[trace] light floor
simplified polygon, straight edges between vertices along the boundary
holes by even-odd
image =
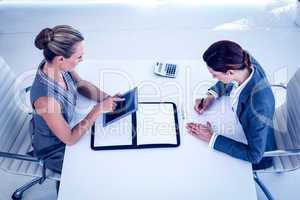
[[[299,189],[300,181],[300,170],[296,171],[282,174],[267,174],[259,175],[261,179],[265,184],[276,200],[298,200],[300,195]],[[30,177],[26,177],[8,174],[0,170],[1,183],[0,186],[0,200],[9,200],[16,188],[29,181],[30,181]],[[42,185],[37,185],[31,188],[31,189],[24,193],[23,200],[54,200],[57,198],[55,182],[50,180],[46,180]],[[257,186],[257,192],[258,200],[267,200],[265,196]],[[234,200],[234,194],[232,198]]]

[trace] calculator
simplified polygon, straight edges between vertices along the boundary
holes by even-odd
[[[159,62],[156,62],[154,65],[154,73],[158,75],[171,78],[175,78],[177,74],[177,65],[175,64]]]

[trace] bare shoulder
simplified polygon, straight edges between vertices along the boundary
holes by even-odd
[[[34,106],[36,111],[38,114],[55,113],[60,113],[61,107],[58,101],[53,98],[54,97],[43,96],[41,97],[40,97],[34,102]]]

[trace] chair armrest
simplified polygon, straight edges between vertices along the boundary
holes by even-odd
[[[284,150],[280,150],[268,151],[264,153],[263,157],[271,157],[286,156],[293,156],[300,155],[300,149],[288,149]]]
[[[3,152],[0,151],[0,157],[15,159],[23,160],[27,161],[40,162],[41,160],[45,160],[49,158],[52,155],[57,152],[62,150],[62,149],[66,147],[64,146],[59,145],[55,145],[48,148],[42,150],[48,153],[44,154],[41,156],[34,157],[29,155],[17,154],[13,153]]]
[[[37,155],[40,159],[45,160],[49,158],[49,157],[65,148],[65,146],[63,146],[60,144],[58,145],[54,145],[44,149],[39,152],[37,152]]]
[[[29,114],[33,114],[34,111],[32,107],[30,102],[29,93],[32,87],[33,86],[29,86],[25,88],[22,88],[19,92],[19,100],[22,107],[24,107],[24,111],[25,109],[28,113]]]
[[[38,158],[27,155],[19,154],[4,152],[0,152],[0,157],[15,159],[28,161],[39,162],[40,160]]]
[[[24,89],[25,93],[29,92],[31,90],[32,86],[29,86]]]
[[[278,83],[280,84],[271,84],[271,87],[279,87],[285,89],[287,89],[287,85],[286,87],[283,83]]]

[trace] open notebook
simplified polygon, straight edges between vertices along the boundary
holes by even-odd
[[[95,150],[131,149],[144,148],[169,147],[176,147],[180,145],[180,139],[176,104],[169,102],[142,102],[138,104],[139,108],[138,111],[131,114],[123,118],[116,122],[104,127],[102,125],[101,120],[96,122],[92,129],[91,144],[91,148]]]

